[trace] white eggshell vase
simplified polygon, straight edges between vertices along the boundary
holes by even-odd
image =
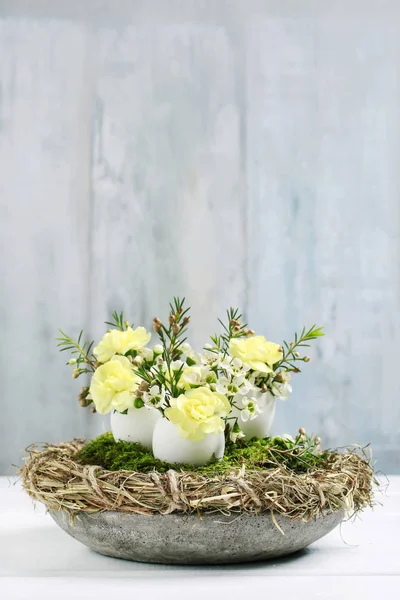
[[[190,464],[196,466],[200,466],[205,464],[211,460],[214,454],[217,459],[221,459],[224,453],[225,445],[225,439],[223,433],[216,434],[212,433],[206,435],[204,439],[200,441],[194,441],[188,440],[180,436],[178,432],[178,427],[170,422],[166,417],[158,420],[154,428],[153,439],[153,455],[160,460],[172,463]]]
[[[123,441],[140,443],[144,446],[151,450],[152,444],[153,431],[156,424],[162,417],[161,413],[157,409],[144,407],[128,409],[127,415],[116,411],[111,412],[111,430],[116,441],[124,440]]]
[[[231,414],[238,417],[238,425],[244,434],[247,440],[251,439],[255,437],[264,438],[269,435],[275,414],[275,410],[276,400],[274,396],[268,392],[264,393],[258,393],[257,398],[261,411],[255,418],[251,420],[243,421],[240,410],[233,408]]]

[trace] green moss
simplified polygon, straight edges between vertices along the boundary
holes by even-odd
[[[316,467],[323,467],[329,453],[315,454],[315,442],[310,438],[303,440],[298,436],[295,441],[279,438],[254,439],[250,441],[239,440],[236,444],[228,442],[226,448],[224,458],[220,461],[213,460],[208,464],[201,467],[195,467],[188,465],[172,465],[154,458],[151,452],[140,444],[120,441],[116,443],[110,431],[90,441],[79,451],[75,457],[77,461],[83,464],[98,465],[110,471],[127,470],[146,473],[153,470],[164,472],[171,468],[176,470],[193,471],[210,476],[224,473],[230,470],[240,468],[244,463],[247,469],[266,469],[284,465],[297,473],[302,473]]]

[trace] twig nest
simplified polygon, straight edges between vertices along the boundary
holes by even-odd
[[[373,503],[373,486],[376,482],[374,471],[366,457],[354,451],[325,453],[324,460],[305,472],[299,473],[286,467],[283,461],[270,468],[247,468],[244,462],[241,468],[232,468],[222,474],[170,469],[163,473],[152,470],[146,473],[126,470],[108,471],[97,465],[84,465],[75,456],[86,445],[82,439],[55,445],[46,445],[42,450],[34,447],[29,450],[29,457],[21,470],[23,486],[29,495],[53,510],[65,509],[74,514],[84,511],[90,513],[105,510],[139,514],[157,514],[205,512],[236,513],[260,513],[269,512],[282,515],[290,519],[302,519],[307,521],[328,511],[333,512],[345,510],[349,513],[356,513]]]

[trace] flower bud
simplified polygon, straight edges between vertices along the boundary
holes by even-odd
[[[302,435],[306,435],[306,431],[305,428],[301,427],[300,429],[299,427],[299,434]]]
[[[138,355],[132,361],[134,365],[139,366],[144,362],[144,361],[143,357]]]
[[[304,362],[308,362],[310,361],[310,357],[309,356],[305,356],[303,359]]]
[[[189,316],[185,316],[183,319],[182,323],[184,327],[188,325],[190,321],[190,317]]]
[[[128,320],[126,320],[124,321],[124,325],[127,329],[130,325],[130,324]]]
[[[153,326],[154,330],[158,333],[160,333],[162,329],[162,324],[161,320],[157,317],[156,316],[153,320]]]
[[[150,348],[149,348],[146,347],[139,350],[140,354],[145,361],[151,362],[153,359],[153,350]]]
[[[159,355],[163,353],[163,346],[160,344],[156,344],[155,346],[154,344],[153,351],[154,355]]]
[[[315,439],[315,443],[318,445],[322,444],[321,443],[321,438],[317,436]]]
[[[77,359],[73,358],[71,358],[68,362],[69,365],[75,365],[77,363]]]
[[[74,369],[73,374],[72,372],[72,377],[75,379],[79,377],[80,373],[78,369]]]
[[[135,398],[134,403],[134,408],[138,409],[143,407],[144,405],[144,403],[142,399],[140,398]]]
[[[102,362],[101,364],[100,362],[96,360],[93,364],[94,368],[96,369],[101,366]]]
[[[239,433],[241,431],[237,422],[236,420],[235,423],[232,429],[233,432],[235,433]]]
[[[175,323],[172,326],[172,333],[173,331],[174,335],[177,335],[178,334],[181,328],[179,324]]]
[[[92,406],[91,409],[91,413],[93,413],[93,414],[97,412],[95,406]]]
[[[245,332],[246,336],[250,337],[254,335],[255,334],[254,330],[250,329],[249,329],[245,330]]]
[[[174,324],[176,321],[176,319],[174,315],[172,314],[170,314],[168,318],[168,320],[170,324]]]
[[[149,387],[149,384],[145,381],[144,380],[140,383],[139,388],[139,390],[143,391],[147,391]]]
[[[297,359],[300,355],[300,353],[296,351],[295,353],[294,351],[294,355]]]

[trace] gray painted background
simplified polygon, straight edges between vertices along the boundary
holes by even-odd
[[[371,442],[380,467],[388,472],[400,471],[399,322],[399,186],[400,44],[398,30],[400,11],[396,2],[303,2],[300,13],[295,2],[158,0],[145,2],[0,1],[0,392],[0,472],[11,472],[10,463],[20,463],[24,447],[32,441],[57,441],[96,433],[106,426],[102,419],[79,408],[74,395],[79,388],[55,348],[57,326],[76,334],[82,325],[90,337],[101,335],[103,322],[115,307],[149,328],[152,316],[165,316],[166,301],[174,294],[186,294],[193,308],[193,341],[201,344],[205,332],[214,331],[216,319],[230,303],[242,306],[252,327],[278,342],[306,324],[325,325],[327,335],[311,353],[313,360],[295,382],[291,401],[279,404],[275,432],[294,432],[300,425],[321,435],[326,446]]]

